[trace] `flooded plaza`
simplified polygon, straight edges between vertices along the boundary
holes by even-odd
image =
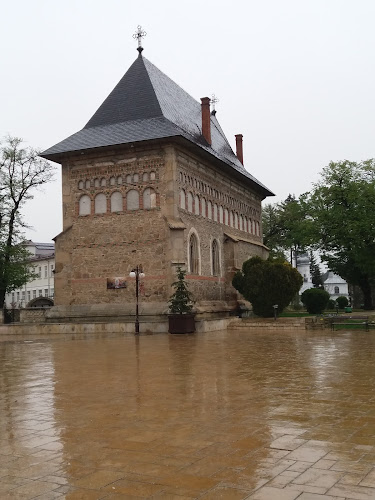
[[[223,499],[288,500],[375,499],[375,334],[366,332],[287,331],[273,332],[259,330],[218,332],[190,335],[119,336],[70,335],[30,337],[0,337],[0,499],[177,499]]]

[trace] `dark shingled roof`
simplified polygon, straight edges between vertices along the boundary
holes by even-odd
[[[211,133],[212,145],[208,144],[202,134],[201,105],[167,76],[140,54],[117,85],[81,131],[76,133],[40,154],[46,158],[57,161],[62,154],[103,147],[171,137],[182,137],[211,154],[248,179],[265,196],[274,195],[269,190],[249,173],[245,169],[232,150],[215,116],[211,114]]]

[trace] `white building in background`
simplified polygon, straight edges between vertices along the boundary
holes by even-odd
[[[36,243],[28,240],[25,245],[30,255],[30,266],[34,267],[34,271],[38,277],[29,282],[22,287],[11,292],[6,295],[5,302],[7,308],[19,308],[28,307],[34,305],[48,305],[52,305],[54,294],[54,280],[55,258],[55,248],[54,243]],[[41,299],[49,299],[44,301]]]
[[[324,288],[330,295],[332,300],[336,300],[340,296],[345,296],[349,301],[349,294],[348,285],[346,281],[339,276],[335,274],[331,271],[328,271],[328,277],[324,281]]]
[[[343,296],[349,299],[349,295],[348,286],[347,282],[339,276],[331,271],[329,271],[322,275],[324,289],[329,293],[332,300],[336,300],[339,296]],[[299,294],[301,295],[306,289],[313,288],[312,277],[310,271],[310,256],[306,253],[297,257],[297,269],[303,277],[303,284],[300,290]]]

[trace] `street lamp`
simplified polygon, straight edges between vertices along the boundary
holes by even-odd
[[[129,273],[129,277],[134,278],[135,278],[136,282],[136,308],[135,329],[135,335],[139,335],[139,280],[145,277],[145,275],[143,272],[142,265],[138,265]]]

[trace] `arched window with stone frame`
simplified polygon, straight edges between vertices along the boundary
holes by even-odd
[[[91,184],[90,180],[86,180],[85,183],[85,187],[86,189],[90,189]]]
[[[91,214],[91,200],[89,196],[87,195],[82,195],[79,200],[79,210],[78,212],[80,216],[89,215]]]
[[[189,237],[188,244],[188,265],[189,273],[195,275],[200,275],[200,256],[199,241],[197,236],[195,232],[192,232]]]
[[[156,208],[156,192],[151,188],[146,188],[143,192],[143,208],[146,209],[151,209]]]
[[[105,194],[104,193],[100,193],[95,196],[94,203],[94,208],[95,214],[103,214],[107,212],[107,199]]]
[[[116,185],[116,178],[113,176],[112,176],[109,181],[110,186],[112,186]]]
[[[111,212],[119,212],[123,211],[123,199],[122,194],[118,191],[116,191],[111,194]]]
[[[181,189],[180,192],[180,208],[184,210],[186,210],[186,194],[185,190]]]
[[[200,201],[198,195],[195,195],[194,200],[194,213],[195,215],[199,215],[200,213]]]
[[[156,180],[156,173],[153,171],[151,171],[150,174],[150,179],[151,181]]]
[[[220,276],[220,257],[219,244],[218,242],[215,238],[212,242],[211,247],[211,257],[212,275],[215,276]]]
[[[224,224],[228,226],[229,224],[229,213],[227,208],[225,208],[224,213]]]
[[[95,178],[94,181],[94,186],[95,188],[99,188],[100,186],[100,180],[99,178]]]
[[[188,212],[192,213],[193,211],[193,196],[191,192],[189,190],[187,198],[187,206]]]
[[[84,188],[84,184],[83,180],[80,180],[78,184],[78,189],[82,189]]]
[[[101,187],[105,187],[107,183],[106,180],[107,179],[103,177],[100,182]]]
[[[340,293],[339,288],[339,286],[335,286],[334,288],[334,292],[335,294],[339,294]]]
[[[129,173],[126,177],[126,183],[128,184],[132,184],[132,177]]]
[[[127,202],[127,210],[138,210],[139,208],[139,193],[136,189],[132,189],[127,192],[126,198]]]
[[[206,201],[205,198],[201,198],[201,215],[204,217],[208,216],[207,215]]]
[[[212,205],[211,201],[208,201],[207,203],[207,207],[208,219],[211,219],[212,221]]]
[[[142,176],[142,181],[144,182],[148,182],[149,178],[149,176],[148,172],[144,172]]]

